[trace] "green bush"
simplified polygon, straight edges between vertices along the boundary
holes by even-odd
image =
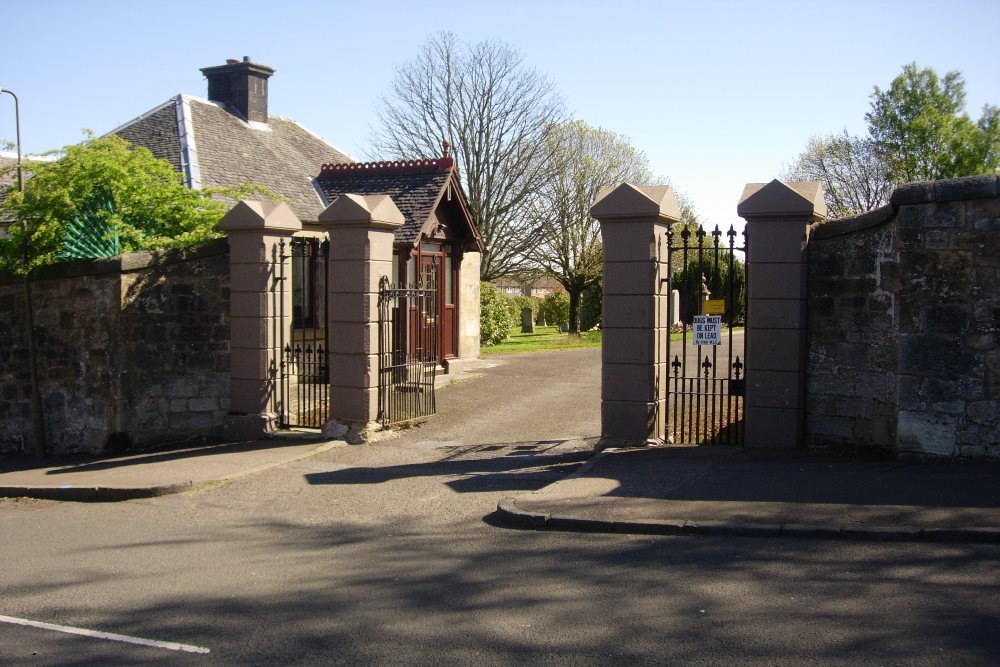
[[[558,326],[561,328],[568,325],[569,313],[569,300],[567,294],[561,291],[557,291],[548,294],[544,299],[541,306],[541,311],[543,319],[547,324]]]
[[[492,285],[488,283],[481,283],[480,287],[481,301],[480,321],[481,337],[481,344],[486,346],[497,345],[508,339],[511,329],[519,324],[519,313],[514,300],[502,294]]]
[[[582,294],[580,321],[582,331],[588,331],[596,327],[600,327],[602,320],[602,309],[603,305],[602,300],[602,283],[598,282],[587,287]]]

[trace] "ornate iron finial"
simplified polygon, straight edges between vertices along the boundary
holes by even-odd
[[[675,377],[678,377],[682,364],[680,360],[678,355],[675,355],[675,359],[671,364]]]
[[[714,245],[717,249],[719,247],[721,235],[722,234],[718,225],[717,224],[711,234],[714,240]]]
[[[704,360],[701,365],[704,370],[704,376],[707,380],[711,369],[712,369],[713,365],[709,359],[710,358],[706,355]]]

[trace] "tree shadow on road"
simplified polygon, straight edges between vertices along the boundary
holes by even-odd
[[[565,441],[558,440],[540,440],[531,442],[482,444],[470,447],[457,447],[446,457],[437,461],[378,467],[354,467],[340,470],[305,474],[305,480],[312,485],[364,485],[384,483],[400,479],[418,477],[442,477],[444,484],[459,493],[492,491],[534,490],[560,479],[571,473],[592,456],[590,449],[554,452],[554,448]]]

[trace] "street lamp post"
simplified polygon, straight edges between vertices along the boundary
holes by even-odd
[[[6,93],[12,96],[14,100],[15,108],[16,137],[17,155],[17,169],[18,189],[19,193],[24,191],[24,187],[22,165],[21,142],[20,131],[19,104],[19,100],[14,92],[6,89],[0,88],[0,94]]]
[[[26,224],[22,221],[22,249],[25,272],[23,281],[24,289],[26,317],[26,334],[28,342],[28,353],[31,387],[30,405],[35,454],[40,457],[46,454],[46,435],[37,368],[37,356],[32,297],[28,265],[29,256],[28,247],[28,237]],[[16,139],[17,153],[17,171],[18,191],[24,193],[24,184],[22,160],[19,105],[18,96],[12,91],[0,87],[0,94],[6,93],[13,97],[15,106]]]

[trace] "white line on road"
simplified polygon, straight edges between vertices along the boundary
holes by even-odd
[[[178,651],[207,654],[211,649],[172,642],[166,642],[123,635],[35,621],[0,615],[0,622],[33,627],[89,637],[135,644]]]

